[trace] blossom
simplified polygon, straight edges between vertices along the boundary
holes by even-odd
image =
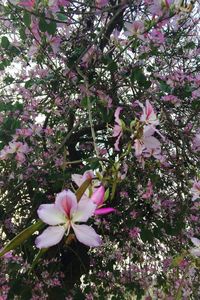
[[[114,115],[115,117],[115,122],[116,124],[114,126],[113,133],[113,137],[117,137],[117,139],[114,145],[116,151],[117,151],[121,150],[119,148],[119,142],[122,135],[122,126],[120,118],[119,120],[119,115],[122,109],[121,107],[117,107],[117,108]]]
[[[74,193],[69,190],[65,190],[58,194],[57,193],[56,199],[54,204],[41,204],[37,212],[39,217],[42,221],[50,226],[44,230],[42,234],[37,237],[35,243],[38,248],[47,248],[54,245],[58,244],[62,239],[65,234],[68,235],[71,228],[72,228],[75,234],[78,241],[88,246],[99,246],[101,243],[101,238],[95,231],[92,227],[84,224],[78,225],[77,222],[87,222],[90,217],[94,214],[97,205],[87,199],[81,199],[78,203]]]
[[[143,110],[143,112],[140,118],[140,121],[145,123],[147,125],[151,125],[155,126],[159,124],[159,121],[153,108],[153,107],[149,101],[150,100],[146,100],[145,106],[141,105]]]
[[[193,201],[197,199],[198,198],[200,198],[200,181],[194,181],[191,191],[193,195],[192,199]]]
[[[141,21],[138,20],[131,23],[126,22],[125,24],[125,28],[126,26],[127,31],[125,31],[125,35],[128,36],[137,35],[135,36],[139,35],[144,32],[144,23]]]
[[[143,195],[142,193],[142,198],[145,199],[149,199],[153,194],[153,185],[151,181],[152,180],[149,180],[147,186],[146,191]]]
[[[18,5],[28,8],[32,9],[33,8],[35,4],[35,0],[27,0],[29,1],[24,1],[18,2]]]
[[[195,153],[196,152],[200,151],[200,133],[197,133],[194,137],[192,141],[192,149]]]
[[[192,243],[196,246],[194,247],[189,250],[192,255],[199,257],[200,255],[200,240],[194,237],[192,238],[191,239]]]
[[[94,172],[91,170],[86,170],[83,175],[77,174],[72,174],[72,181],[74,181],[79,188],[87,179],[91,180],[91,184],[89,188],[88,187],[84,193],[83,197],[90,197],[92,192],[99,186],[100,182],[97,180],[93,180],[95,177]]]
[[[0,160],[6,160],[9,156],[11,154],[16,154],[15,159],[19,162],[24,162],[26,159],[25,154],[27,154],[30,150],[27,144],[25,143],[13,141],[14,142],[9,142],[9,145],[5,146],[0,152]]]
[[[94,211],[95,215],[101,215],[110,213],[116,211],[115,209],[110,207],[104,208],[102,208],[104,202],[105,194],[105,188],[102,186],[101,186],[92,194],[91,198],[92,202],[97,205],[98,208]]]
[[[140,138],[135,140],[134,143],[135,155],[136,157],[140,156],[145,149],[146,149],[149,151],[155,149],[160,149],[160,143],[158,139],[151,135],[153,135],[154,134],[155,128],[154,128],[151,126],[145,126],[143,131],[143,135]]]

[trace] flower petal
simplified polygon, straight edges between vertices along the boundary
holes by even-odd
[[[72,227],[74,231],[76,236],[79,241],[80,242],[88,246],[93,247],[100,246],[102,242],[102,241],[100,237],[95,231],[92,227],[85,225],[78,225],[72,224]]]
[[[104,186],[100,186],[99,188],[94,191],[96,192],[93,192],[91,199],[93,202],[94,203],[98,206],[102,205],[104,201],[105,190]]]
[[[200,255],[200,249],[198,248],[194,248],[196,247],[192,248],[189,250],[192,255],[199,257]]]
[[[63,212],[57,208],[54,204],[43,204],[41,205],[40,205],[37,211],[39,218],[45,223],[49,225],[56,225],[63,224],[66,222],[66,218]]]
[[[47,248],[57,244],[61,241],[65,233],[66,229],[66,227],[64,226],[51,226],[49,227],[43,231],[43,233],[36,238],[35,243],[37,248]]]
[[[152,136],[148,137],[144,137],[144,144],[147,149],[153,149],[158,148],[160,147],[160,143],[158,139]]]
[[[88,219],[93,215],[94,215],[95,210],[97,206],[96,204],[91,201],[91,199],[88,199],[84,198],[80,200],[78,204],[76,212],[75,210],[72,217],[72,222],[87,222]]]
[[[71,213],[77,209],[77,200],[75,194],[69,190],[65,190],[58,194],[57,194],[55,202],[55,206],[60,210],[64,212],[68,217],[72,214]]]
[[[200,247],[200,240],[196,238],[192,237],[194,238],[191,238],[192,243],[197,247]],[[200,249],[199,248],[199,250],[200,250]]]
[[[74,181],[79,188],[83,182],[83,175],[77,174],[73,174],[72,177],[72,181]]]
[[[96,209],[95,211],[95,215],[101,215],[108,214],[112,212],[116,212],[116,209],[112,208],[99,208],[101,209]]]

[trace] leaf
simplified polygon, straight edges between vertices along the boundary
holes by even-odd
[[[5,36],[4,35],[1,39],[1,44],[2,48],[7,49],[9,47],[10,43],[7,37]]]
[[[85,108],[89,107],[88,106],[88,97],[86,96],[82,98],[80,103],[82,107],[83,106]]]
[[[56,32],[57,26],[55,21],[53,21],[48,24],[47,25],[47,31],[50,35],[54,35]]]
[[[30,268],[29,273],[33,272],[32,271],[35,267],[38,262],[42,256],[48,249],[49,248],[43,248],[39,250],[35,257],[31,266],[31,270]]]
[[[67,16],[65,14],[61,13],[57,13],[57,18],[61,21],[66,21],[67,20]]]
[[[105,202],[109,197],[110,192],[109,188],[107,188],[105,193],[104,200]]]
[[[169,93],[171,92],[171,87],[163,81],[160,81],[160,87],[161,91]]]
[[[78,201],[81,199],[82,195],[83,195],[90,184],[92,179],[86,179],[83,183],[78,189],[76,192],[76,196]]]
[[[26,26],[26,27],[30,27],[31,23],[31,14],[29,12],[25,11],[23,15],[23,21]]]
[[[11,250],[15,249],[16,247],[20,245],[27,239],[36,231],[43,227],[44,225],[45,224],[41,221],[37,221],[37,222],[33,224],[27,228],[25,229],[12,239],[0,252],[0,257],[2,256]]]
[[[41,17],[39,21],[39,28],[41,32],[46,32],[47,30],[48,25],[44,17]]]
[[[178,255],[174,257],[172,262],[171,265],[172,267],[176,267],[179,266],[182,261],[183,261],[184,257],[183,255]]]
[[[144,74],[143,70],[139,67],[136,67],[132,72],[131,76],[130,78],[132,82],[137,81],[137,82],[139,86],[140,87],[144,87],[142,88],[148,89],[151,85],[151,81],[147,80],[145,75]]]
[[[148,242],[146,241],[151,242],[153,241],[153,236],[152,232],[148,229],[147,228],[143,228],[141,231],[140,235],[143,242]]]

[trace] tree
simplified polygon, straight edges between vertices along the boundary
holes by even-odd
[[[47,0],[7,0],[0,4],[1,35],[0,40],[1,99],[0,106],[0,182],[1,190],[0,213],[2,243],[1,258],[1,283],[0,298],[9,299],[142,299],[197,299],[199,295],[199,231],[200,227],[199,212],[200,187],[199,168],[200,135],[199,126],[200,69],[199,48],[199,1],[147,0],[101,0],[93,1]]]

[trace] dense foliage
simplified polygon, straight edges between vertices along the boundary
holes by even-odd
[[[13,0],[0,0],[0,75],[0,228],[2,253],[0,268],[0,299],[62,299],[200,299],[199,279],[200,233],[200,175],[199,171],[200,135],[200,72],[199,17],[200,5],[199,1],[165,0]],[[52,219],[45,215],[51,207]],[[64,231],[58,234],[57,229]]]

